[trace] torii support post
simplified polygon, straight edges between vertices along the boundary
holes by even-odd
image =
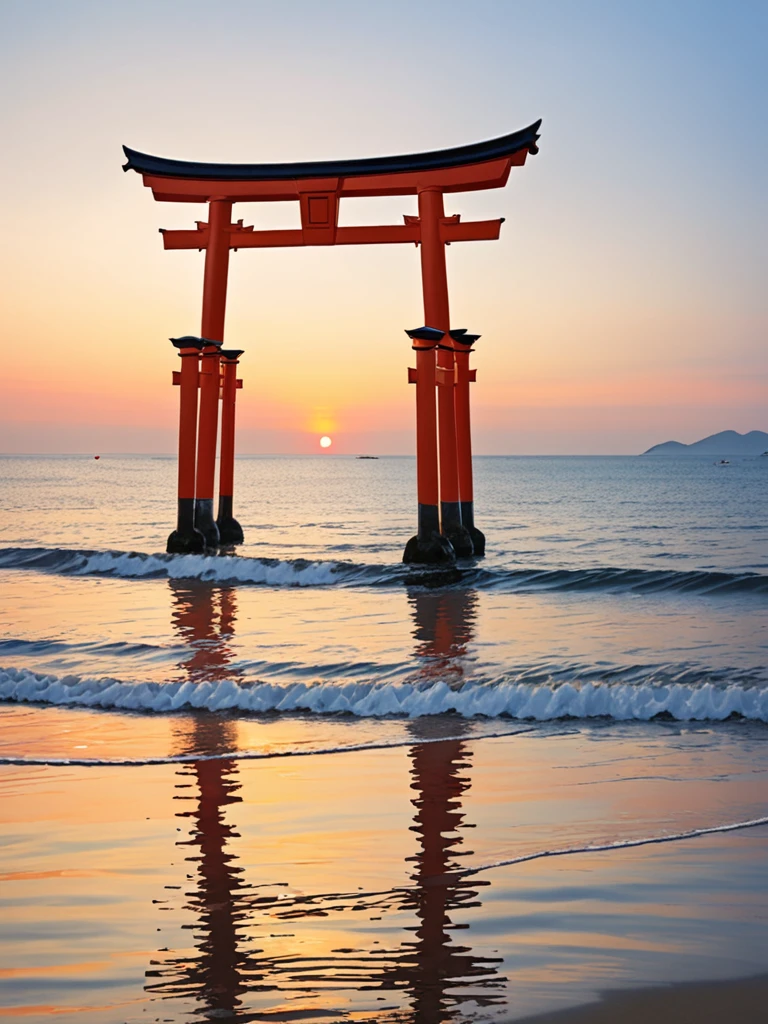
[[[476,380],[476,371],[469,368],[469,358],[473,343],[479,339],[480,335],[468,334],[464,328],[450,331],[454,344],[454,355],[456,364],[455,404],[456,418],[459,488],[462,522],[471,537],[475,556],[482,556],[485,552],[485,536],[474,524],[473,476],[470,408],[470,384]]]
[[[409,370],[409,382],[416,384],[416,441],[418,516],[418,533],[407,542],[402,561],[408,563],[441,564],[454,562],[456,555],[451,543],[440,531],[437,434],[435,384],[435,347],[444,335],[442,331],[429,326],[406,331],[411,339],[416,356],[416,368]]]
[[[216,549],[220,543],[219,531],[213,513],[219,402],[220,370],[220,349],[223,342],[229,257],[229,237],[232,201],[213,197],[209,203],[209,237],[206,249],[202,318],[202,334],[209,342],[203,350],[201,364],[200,409],[195,508],[195,525],[205,536],[207,548]]]
[[[195,508],[195,526],[204,536],[207,550],[216,550],[220,542],[219,532],[213,515],[215,466],[219,411],[220,341],[208,341],[202,351],[200,374],[200,399]]]
[[[181,359],[181,371],[174,371],[173,383],[180,386],[180,403],[178,461],[178,497],[177,528],[169,535],[166,552],[179,554],[202,553],[205,549],[205,539],[202,533],[195,528],[195,475],[200,351],[205,344],[205,339],[189,336],[169,340],[179,351]]]
[[[242,385],[242,381],[237,378],[237,365],[243,350],[220,350],[222,364],[221,391],[222,410],[221,415],[221,431],[219,497],[217,524],[219,531],[221,545],[228,546],[242,544],[244,540],[242,528],[233,515],[234,454],[235,446],[235,422],[236,392]]]
[[[451,543],[458,558],[473,555],[473,546],[469,534],[462,524],[459,494],[458,462],[454,390],[455,379],[453,341],[449,334],[450,320],[445,251],[445,245],[441,233],[445,217],[443,195],[438,189],[423,189],[418,192],[418,202],[421,242],[421,261],[425,322],[444,332],[444,338],[437,344],[437,406],[439,429],[439,476],[441,532]]]

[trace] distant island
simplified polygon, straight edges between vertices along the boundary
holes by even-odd
[[[649,448],[643,455],[664,456],[692,455],[717,457],[732,456],[740,456],[751,457],[764,455],[768,456],[768,433],[756,430],[743,434],[729,429],[689,444],[685,444],[675,441],[668,441]]]

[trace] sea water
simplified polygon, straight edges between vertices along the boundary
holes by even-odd
[[[6,900],[0,1004],[31,1019],[107,1021],[213,1019],[432,1022],[517,1018],[614,984],[734,976],[767,969],[759,936],[764,926],[768,689],[768,458],[735,460],[725,467],[697,458],[476,458],[476,523],[487,535],[487,557],[443,569],[402,565],[402,550],[415,524],[415,463],[409,458],[243,458],[237,463],[235,509],[247,541],[234,555],[168,556],[163,547],[173,524],[176,460],[162,457],[3,458],[0,503],[0,782],[8,815],[4,833]]]
[[[161,458],[68,458],[4,459],[0,553],[6,627],[0,649],[0,700],[164,713],[192,708],[263,713],[276,711],[371,717],[456,713],[467,718],[556,720],[564,718],[723,720],[733,716],[768,722],[768,520],[768,459],[738,460],[723,468],[697,458],[477,458],[477,522],[488,536],[487,557],[442,570],[402,565],[400,554],[414,524],[414,461],[406,458],[252,458],[239,461],[236,506],[247,540],[234,556],[168,556],[163,543],[172,523],[175,461]],[[222,643],[217,661],[211,650],[217,635]]]

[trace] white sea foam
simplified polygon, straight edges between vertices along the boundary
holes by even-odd
[[[236,582],[277,586],[315,586],[333,584],[339,564],[332,562],[311,562],[191,555],[163,556],[113,552],[104,552],[85,555],[82,564],[72,571],[74,575],[88,575],[101,574],[132,578],[164,577],[171,579],[195,579],[218,582]]]
[[[338,574],[348,567],[337,561],[318,561],[188,555],[148,554],[139,552],[103,551],[83,551],[55,548],[0,548],[0,568],[28,569],[74,576],[101,575],[130,579],[166,578],[171,579],[193,579],[224,583],[268,584],[274,586],[321,586],[337,582]]]
[[[486,716],[545,721],[568,717],[581,718],[606,717],[618,720],[649,720],[662,713],[679,720],[723,720],[734,714],[753,720],[768,722],[768,688],[760,686],[671,683],[666,684],[589,682],[555,684],[549,683],[501,682],[494,684],[467,684],[455,690],[441,680],[432,684],[351,682],[337,683],[242,683],[233,679],[205,682],[132,683],[115,679],[44,675],[21,668],[0,669],[0,700],[139,711],[172,712],[184,709],[235,710],[254,713],[281,712],[345,713],[364,717],[401,716],[410,718],[453,711],[465,717]]]

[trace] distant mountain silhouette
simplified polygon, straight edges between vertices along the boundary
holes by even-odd
[[[687,445],[676,441],[670,441],[656,445],[648,449],[643,455],[665,456],[674,455],[727,456],[759,456],[768,451],[768,433],[756,430],[743,434],[729,429]]]

